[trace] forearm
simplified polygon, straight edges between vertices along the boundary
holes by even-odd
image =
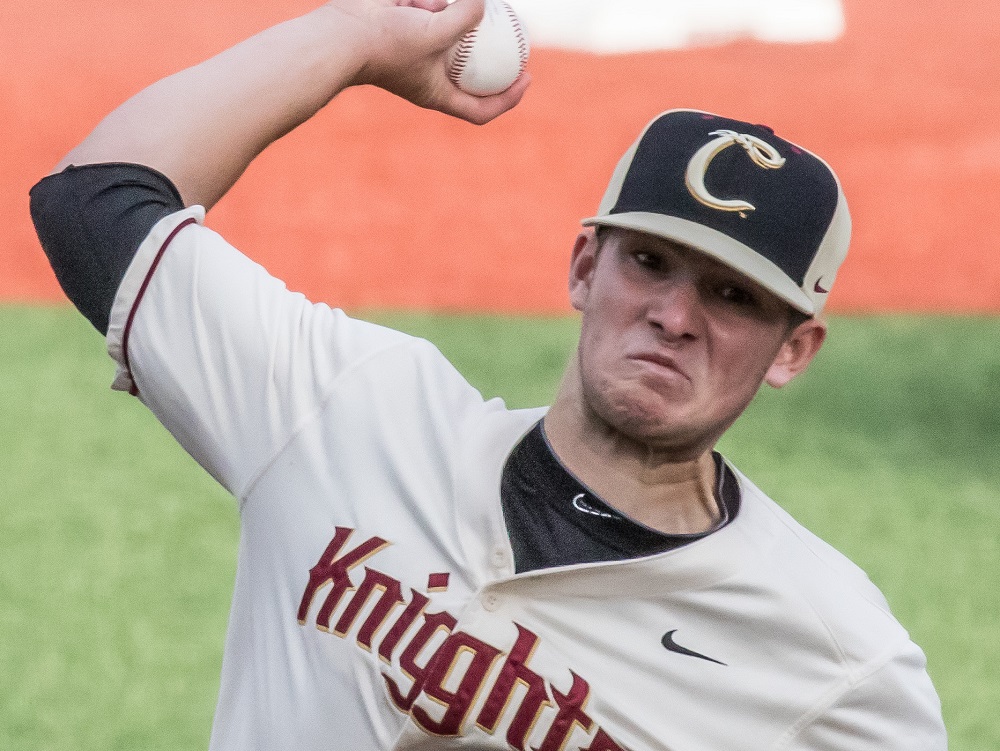
[[[31,211],[41,242],[66,293],[99,330],[106,331],[114,293],[142,239],[159,219],[188,205],[213,206],[265,147],[316,113],[342,89],[355,84],[373,84],[413,102],[476,123],[484,123],[516,105],[528,84],[526,75],[503,93],[481,98],[460,91],[449,79],[446,71],[450,48],[483,17],[483,0],[361,0],[332,0],[312,13],[273,27],[201,64],[155,83],[117,108],[55,167],[54,174],[32,189]],[[68,165],[105,165],[63,172]],[[134,165],[142,165],[163,174],[153,174]]]
[[[172,178],[186,204],[213,205],[234,183],[257,154],[274,141],[313,115],[351,82],[365,62],[360,51],[365,39],[345,17],[326,5],[306,15],[275,26],[202,63],[153,84],[110,113],[88,137],[62,160],[56,172],[68,165],[107,162],[135,162],[152,167]]]
[[[316,113],[341,90],[355,84],[374,84],[419,105],[482,124],[517,105],[529,82],[525,75],[502,94],[480,98],[462,92],[450,82],[445,69],[451,47],[483,17],[483,0],[389,0],[334,0],[306,15],[275,26],[202,63],[155,83],[116,109],[56,167],[111,162],[135,162],[163,172],[176,185],[185,203],[211,207],[235,182],[250,163],[268,145]]]

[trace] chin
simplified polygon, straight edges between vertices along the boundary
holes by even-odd
[[[647,394],[644,399],[642,392],[632,389],[621,393],[608,395],[588,400],[592,410],[611,430],[640,443],[665,446],[688,445],[697,431],[685,425],[687,421],[677,408],[669,408],[657,394]]]

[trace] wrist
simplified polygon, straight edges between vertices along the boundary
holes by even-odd
[[[369,69],[373,51],[378,45],[378,28],[374,19],[357,13],[348,12],[329,2],[305,15],[301,19],[317,41],[324,52],[323,61],[328,64],[334,76],[340,80],[339,89],[369,83],[365,72]]]

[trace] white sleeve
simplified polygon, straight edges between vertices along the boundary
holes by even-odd
[[[841,691],[826,705],[801,724],[795,735],[777,747],[782,751],[947,751],[947,738],[942,719],[940,702],[925,668],[925,659],[920,649],[911,643],[906,650]]]
[[[201,226],[205,210],[193,206],[160,220],[143,242],[120,287],[112,309],[107,341],[109,352],[119,365],[113,388],[136,393],[184,448],[229,491],[240,498],[263,468],[303,423],[316,413],[339,374],[385,349],[412,340],[404,334],[348,318],[342,311],[307,301],[232,247],[216,233]]]

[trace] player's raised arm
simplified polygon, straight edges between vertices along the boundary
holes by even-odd
[[[224,195],[260,150],[317,112],[346,86],[374,84],[418,104],[474,122],[485,122],[515,105],[525,88],[523,79],[502,94],[478,98],[458,90],[446,73],[452,47],[483,15],[483,0],[335,0],[310,13],[267,30],[202,63],[155,83],[116,109],[31,192],[31,212],[42,246],[66,295],[107,339],[108,351],[119,366],[113,387],[137,394],[196,460],[239,497],[306,415],[313,413],[340,371],[382,344],[378,336],[354,337],[344,315],[295,295],[213,232],[200,226],[206,209]]]
[[[438,110],[475,123],[485,123],[516,105],[528,84],[526,75],[502,94],[479,98],[462,92],[449,80],[446,71],[449,49],[483,17],[483,0],[458,0],[449,6],[445,0],[333,0],[306,15],[275,26],[202,63],[157,82],[125,102],[105,118],[89,136],[57,165],[57,172],[68,166],[109,162],[130,162],[146,165],[163,173],[176,185],[185,204],[210,207],[224,195],[251,162],[267,146],[315,114],[339,92],[352,85],[367,84],[377,85],[422,107]]]

